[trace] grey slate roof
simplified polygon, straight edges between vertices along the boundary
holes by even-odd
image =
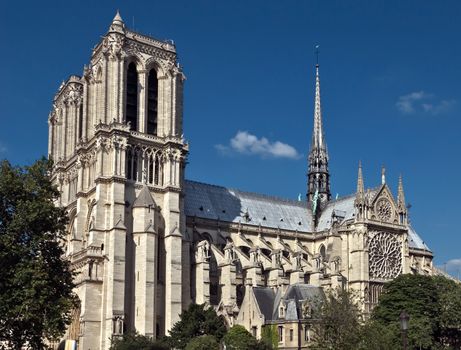
[[[318,287],[306,284],[296,284],[290,285],[284,294],[281,293],[281,289],[278,289],[277,293],[274,293],[273,289],[269,287],[253,287],[253,293],[259,308],[264,317],[266,322],[277,320],[279,320],[279,308],[280,302],[285,301],[286,307],[285,320],[297,320],[301,317],[300,310],[300,300],[309,300],[313,302],[314,307],[317,300],[322,300],[324,297],[324,293],[321,287]]]
[[[428,247],[416,232],[411,225],[408,228],[409,247],[411,248],[425,250],[431,252],[430,248]]]
[[[253,287],[253,293],[257,303],[261,312],[264,316],[266,321],[270,320],[272,319],[273,303],[274,305],[275,294],[272,288],[266,287]]]
[[[133,208],[140,207],[147,207],[151,206],[154,207],[155,205],[154,201],[150,192],[147,186],[145,185],[144,185],[134,202],[133,204]]]
[[[291,200],[287,200],[228,188],[191,181],[185,181],[185,211],[187,216],[196,216],[202,218],[211,219],[237,223],[240,222],[251,225],[285,229],[290,230],[297,230],[303,232],[312,232],[312,218],[310,213],[307,208],[307,203]],[[249,221],[244,216],[248,211]]]
[[[343,197],[336,200],[330,201],[321,213],[317,227],[317,231],[322,231],[330,228],[332,224],[332,216],[333,212],[336,216],[342,216],[344,220],[353,219],[355,211],[354,206],[355,194],[349,196]]]
[[[253,193],[187,180],[185,180],[185,212],[187,216],[195,216],[200,218],[237,223],[241,222],[250,225],[278,228],[302,232],[312,232],[313,220],[311,213],[307,208],[307,203]],[[321,231],[329,229],[332,224],[333,216],[338,216],[344,220],[353,219],[355,211],[354,206],[355,194],[330,201],[321,213],[316,230]],[[409,226],[409,248],[431,251],[411,226]],[[139,195],[134,204],[149,202],[153,203],[149,190],[145,186]],[[374,195],[379,189],[375,188],[369,194]],[[248,212],[250,222],[246,220],[245,215]]]

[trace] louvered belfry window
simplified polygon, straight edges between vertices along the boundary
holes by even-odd
[[[135,63],[129,63],[127,74],[126,97],[126,122],[131,124],[131,130],[137,130],[137,125],[138,103],[138,77]]]
[[[158,84],[157,73],[155,69],[151,69],[149,73],[148,80],[148,102],[147,125],[147,134],[157,135],[157,127],[158,105]]]

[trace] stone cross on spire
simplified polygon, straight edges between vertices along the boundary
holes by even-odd
[[[308,185],[307,198],[312,208],[321,208],[315,211],[318,213],[324,208],[326,204],[331,198],[328,165],[328,154],[323,132],[323,125],[321,109],[320,90],[319,65],[316,63],[316,81],[315,88],[314,111],[314,119],[311,145],[308,157]]]

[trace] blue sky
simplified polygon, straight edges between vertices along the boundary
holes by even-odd
[[[0,14],[2,41],[0,96],[0,156],[18,164],[26,164],[47,153],[47,118],[53,96],[61,82],[71,74],[80,74],[91,53],[91,49],[106,31],[118,8],[128,27],[161,39],[174,39],[186,75],[184,117],[185,137],[191,143],[187,177],[195,180],[290,198],[306,193],[306,157],[309,145],[313,115],[315,45],[320,43],[320,67],[322,102],[325,132],[329,150],[333,194],[345,195],[355,191],[358,161],[362,160],[366,186],[379,185],[381,165],[386,165],[388,183],[395,193],[399,174],[403,175],[407,201],[411,203],[411,222],[435,254],[438,265],[448,262],[447,269],[455,274],[461,267],[461,234],[457,220],[461,212],[460,160],[461,64],[461,2],[451,1],[185,1],[144,1],[4,2]]]

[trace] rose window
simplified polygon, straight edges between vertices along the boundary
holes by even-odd
[[[390,233],[384,232],[378,232],[371,240],[369,246],[369,271],[371,277],[387,279],[395,278],[401,273],[402,267],[402,248],[401,244],[396,236]]]
[[[378,216],[380,220],[385,221],[390,221],[390,220],[392,216],[392,206],[388,199],[384,199],[386,198],[382,198],[377,202],[376,207],[377,216]]]

